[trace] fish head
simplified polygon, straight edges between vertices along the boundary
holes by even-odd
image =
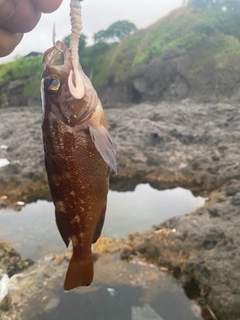
[[[84,73],[79,62],[77,69],[73,67],[72,58],[72,51],[65,44],[60,41],[57,41],[56,45],[50,48],[44,53],[43,58],[44,71],[42,76],[41,85],[41,90],[43,113],[43,118],[46,112],[57,108],[58,113],[60,113],[64,122],[69,125],[74,126],[77,122],[81,122],[85,118],[95,109],[98,103],[98,98],[96,92],[87,76]],[[61,55],[63,55],[63,63],[62,63]]]

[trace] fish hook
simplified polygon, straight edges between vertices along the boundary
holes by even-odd
[[[55,40],[56,36],[56,29],[55,24],[54,22],[53,29],[52,39],[54,47],[60,52],[63,53],[64,51],[58,48],[56,44],[56,38]]]

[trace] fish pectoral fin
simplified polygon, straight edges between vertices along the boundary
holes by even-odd
[[[96,126],[90,125],[89,126],[89,130],[91,138],[94,143],[96,148],[108,166],[117,174],[117,165],[116,154],[116,150],[109,133],[105,128],[103,125]]]
[[[56,218],[56,222],[57,226],[62,238],[68,248],[70,240],[69,237],[69,233],[67,227],[68,224],[66,220],[66,214],[62,212],[57,212],[56,210],[55,214]]]

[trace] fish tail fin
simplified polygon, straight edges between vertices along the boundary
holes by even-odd
[[[91,251],[87,256],[83,258],[77,251],[77,249],[73,249],[73,254],[71,260],[70,260],[64,284],[64,290],[66,290],[67,291],[79,286],[89,286],[91,283],[93,279],[93,259]]]

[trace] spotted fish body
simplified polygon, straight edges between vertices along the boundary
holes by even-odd
[[[66,245],[72,240],[73,254],[69,264],[64,285],[66,291],[78,286],[88,286],[93,280],[93,262],[91,250],[91,244],[97,241],[101,233],[105,215],[109,182],[109,169],[116,171],[116,153],[108,131],[107,121],[97,94],[88,78],[83,72],[79,63],[74,65],[72,55],[72,48],[68,49],[64,44],[58,41],[57,48],[53,47],[46,51],[43,58],[44,70],[42,77],[42,100],[43,109],[42,126],[45,157],[45,164],[51,193],[55,207],[56,222],[60,233]],[[58,48],[64,53],[64,65],[54,65],[59,53]]]

